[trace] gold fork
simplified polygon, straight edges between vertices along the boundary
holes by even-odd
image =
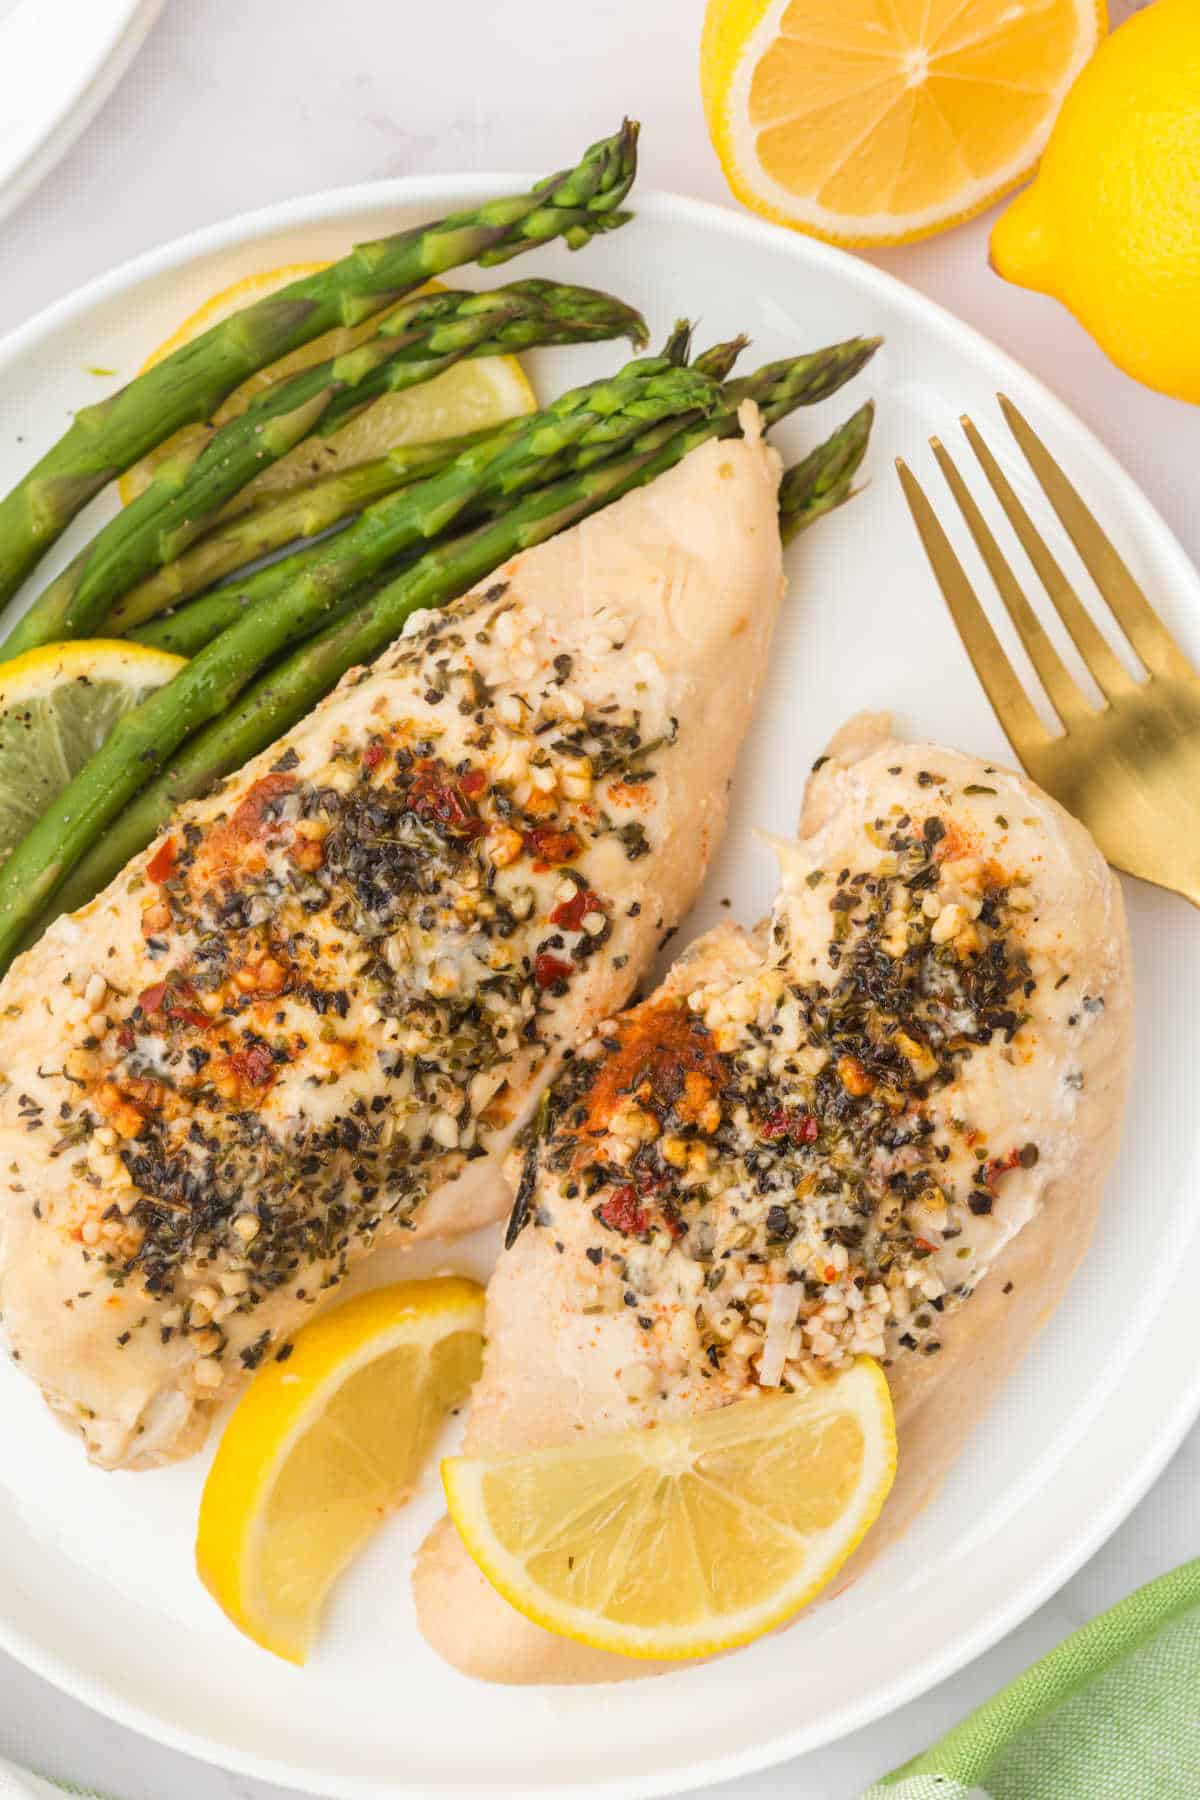
[[[1107,606],[1147,673],[1142,680],[1130,674],[1095,624],[972,421],[961,419],[968,442],[1086,668],[1105,698],[1102,707],[1093,706],[1069,671],[1024,593],[953,460],[937,437],[930,445],[1062,729],[1060,736],[1048,731],[1030,702],[927,498],[908,466],[898,458],[897,468],[918,532],[964,646],[1003,728],[1027,773],[1089,827],[1109,863],[1200,904],[1200,677],[1174,641],[1091,511],[1017,408],[1002,395],[998,397],[1006,422]]]

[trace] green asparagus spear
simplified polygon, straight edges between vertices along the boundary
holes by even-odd
[[[322,593],[326,604],[381,569],[420,537],[431,537],[444,526],[435,518],[427,522],[410,488],[372,504],[346,531],[317,547],[299,552],[182,609],[174,618],[137,633],[138,641],[191,656],[248,611],[294,588],[299,581]],[[533,477],[541,484],[610,453],[614,446],[631,441],[647,424],[650,415],[632,400],[614,409],[603,400],[603,415],[587,416],[589,394],[605,395],[607,383],[565,394],[552,408],[561,419],[571,412],[578,434],[559,446],[560,464],[551,463],[548,444],[540,462],[519,455],[516,462],[522,485]],[[670,417],[675,430],[688,393],[706,402],[715,398],[716,386],[701,373],[678,371],[674,380],[665,379],[674,366],[662,356],[631,365],[622,379],[645,379],[658,372],[665,378],[649,392],[645,403],[656,418]],[[492,503],[502,500],[511,489],[506,485],[508,464],[498,457],[478,494]],[[521,421],[517,437],[529,430],[529,421]],[[476,454],[476,461],[489,447],[484,444]]]
[[[853,493],[853,479],[864,458],[874,419],[874,403],[867,402],[821,445],[785,473],[779,492],[780,529],[783,542],[787,544],[827,513],[844,503]]]
[[[689,318],[679,318],[675,323],[663,347],[661,354],[667,361],[680,366],[689,363],[694,324]]]
[[[129,635],[137,641],[190,656],[244,609],[244,601],[212,595],[202,608],[188,608],[178,617],[146,623],[248,564],[300,539],[319,537],[372,502],[447,463],[486,434],[466,438],[395,448],[382,457],[327,476],[247,511],[206,536],[162,570],[138,584],[118,601],[100,628],[102,635]],[[696,358],[693,367],[718,381],[724,381],[749,340],[743,336],[713,346]],[[677,345],[686,353],[691,326],[681,321],[662,353],[672,361]],[[514,432],[516,425],[488,429]]]
[[[382,501],[339,538],[314,552],[303,552],[181,610],[174,618],[135,634],[139,642],[191,656],[238,619],[250,604],[260,604],[302,575],[327,581],[329,593],[340,592],[379,569],[410,540],[397,544],[387,526],[393,509]],[[798,406],[820,402],[858,372],[874,352],[878,339],[853,339],[801,357],[767,365],[750,379],[728,384],[725,390],[727,405],[723,430],[728,435],[737,430],[737,407],[744,398],[758,399],[765,395],[764,418],[768,425]],[[695,370],[718,376],[730,368],[747,340],[740,338],[715,346],[696,360]],[[590,466],[604,450],[593,445],[569,454],[566,468],[542,470],[542,480]],[[676,418],[660,427],[663,443],[682,427]],[[667,348],[679,338],[678,325]],[[705,425],[705,435],[711,435],[712,423]]]
[[[230,583],[200,597],[172,614],[154,619],[127,634],[131,641],[188,658],[194,657],[220,634],[241,619],[262,598],[255,593],[256,574],[243,581]],[[260,572],[286,571],[286,582],[303,580],[335,554],[332,541],[328,538],[315,545],[298,551]],[[381,562],[385,568],[392,559],[383,558]]]
[[[368,342],[271,387],[242,414],[224,424],[198,452],[192,445],[163,461],[146,491],[98,532],[92,542],[44,592],[0,646],[0,661],[41,645],[93,633],[117,599],[135,583],[182,552],[250,480],[318,427],[345,422],[347,405],[353,411],[384,390],[396,391],[425,382],[464,357],[523,349],[536,342],[593,341],[624,335],[644,343],[645,324],[633,309],[595,290],[532,280],[481,294],[444,292],[412,299],[389,312]]]
[[[64,436],[0,503],[0,603],[6,601],[82,506],[115,477],[183,425],[210,418],[230,392],[251,375],[333,327],[356,325],[432,277],[472,261],[492,266],[560,235],[575,250],[594,234],[625,222],[619,209],[635,177],[637,126],[627,120],[619,132],[591,147],[576,167],[539,181],[527,194],[500,199],[356,248],[346,258],[243,309],[184,346],[107,399],[80,411]]]
[[[269,497],[214,528],[176,559],[132,588],[117,601],[98,629],[101,636],[135,635],[134,628],[278,550],[305,539],[313,539],[348,521],[371,503],[448,465],[460,454],[503,430],[510,440],[519,425],[518,421],[458,437],[394,447],[380,457],[323,475],[306,484]]]
[[[430,550],[408,571],[360,604],[343,602],[343,613],[250,686],[232,708],[190,739],[78,862],[38,923],[35,937],[60,913],[84,905],[154,838],[178,805],[205,792],[300,721],[356,661],[368,659],[398,634],[413,611],[446,603],[518,551],[547,538],[673,464],[708,436],[733,434],[737,429],[736,411],[725,404],[705,422],[676,432],[667,424],[645,433],[626,457],[535,492],[478,530]],[[825,500],[843,482],[845,498],[874,416],[869,404],[784,478],[781,493],[781,530],[788,539],[804,526],[808,507],[830,510]],[[806,357],[793,364],[774,364],[739,386],[775,420],[799,403]],[[876,341],[858,340],[862,361],[872,353]]]
[[[722,382],[726,381],[742,351],[749,346],[750,339],[743,334],[733,339],[715,344],[697,356],[691,366]]]
[[[219,635],[243,618],[254,602],[245,588],[233,583],[201,597],[172,615],[157,619],[129,634],[130,641],[190,659],[196,656]],[[325,542],[285,559],[290,579],[299,580],[307,577],[325,551]],[[506,501],[468,506],[454,523],[454,530],[463,529],[507,505]],[[425,545],[383,561],[376,578],[386,578],[412,561]],[[330,613],[340,612],[346,595],[329,594]],[[346,589],[347,594],[358,595],[363,591],[360,583]]]
[[[601,341],[624,336],[638,348],[647,342],[646,322],[637,310],[600,291],[534,277],[483,293],[459,293],[445,324],[437,327],[428,374],[418,377],[407,369],[408,359],[417,367],[422,360],[420,350],[404,359],[378,357],[382,367],[337,394],[317,427],[318,435],[330,436],[362,409],[365,400],[390,391],[400,391],[429,379],[453,361],[546,346]],[[398,333],[389,313],[378,328],[383,340]],[[447,297],[439,294],[406,303],[413,307]],[[485,333],[482,325],[491,316],[493,331]],[[407,326],[400,326],[400,335],[407,335]]]
[[[171,680],[119,720],[108,740],[53,803],[0,870],[0,963],[7,959],[66,874],[146,781],[190,733],[228,708],[270,657],[326,620],[340,594],[315,566],[267,604],[258,603],[212,642]],[[409,520],[409,536],[402,541],[393,526],[391,554],[445,529],[484,486],[497,498],[530,485],[545,462],[594,427],[603,433],[619,413],[639,422],[713,405],[722,391],[704,376],[655,361],[630,374],[571,393],[528,421],[515,442],[497,454],[488,444],[467,452],[448,469],[398,495]],[[346,533],[331,546],[334,550],[352,534]]]
[[[240,581],[229,582],[166,616],[156,618],[126,634],[133,641],[191,659],[249,610],[297,581],[323,570],[328,577],[330,598],[344,589],[355,593],[363,569],[379,568],[382,572],[411,560],[411,554],[397,559],[389,552],[388,537],[369,520],[374,535],[361,562],[338,554],[339,547],[328,540],[301,549]],[[616,442],[611,433],[593,427],[579,445],[548,459],[537,472],[536,485],[542,486],[571,472],[589,468],[628,445],[639,435],[645,420],[618,421],[626,426]],[[509,495],[489,495],[485,487],[454,522],[455,532],[493,516],[509,504]],[[688,414],[670,418],[667,430],[680,429]]]
[[[398,561],[389,552],[386,538],[377,532],[362,563],[338,555],[338,549],[329,540],[304,548],[241,581],[231,581],[166,616],[153,619],[126,634],[133,641],[191,659],[255,605],[325,566],[330,576],[329,594],[344,589],[358,593],[356,584],[363,569],[381,567],[384,572]],[[629,444],[639,433],[644,421],[629,421],[618,443],[594,427],[580,445],[547,460],[536,476],[539,487],[576,470],[586,469]],[[488,495],[485,488],[454,522],[455,532],[492,516],[508,504],[509,496]],[[687,415],[671,418],[667,429],[679,429]]]

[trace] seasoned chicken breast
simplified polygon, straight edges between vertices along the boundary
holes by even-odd
[[[776,503],[779,463],[749,421],[746,440],[708,443],[657,482],[515,561],[338,688],[297,730],[174,821],[168,833],[83,911],[58,921],[0,986],[2,1314],[14,1355],[99,1463],[141,1468],[197,1447],[217,1401],[336,1289],[347,1267],[378,1245],[467,1230],[508,1210],[500,1157],[543,1084],[572,1046],[623,1001],[693,897],[724,822],[730,773],[764,667],[782,582]]]
[[[725,926],[702,937],[651,998],[606,1026],[550,1089],[539,1135],[525,1149],[510,1244],[488,1288],[485,1367],[472,1401],[466,1452],[496,1454],[707,1410],[767,1388],[795,1389],[866,1353],[883,1359],[898,1419],[899,1475],[882,1515],[838,1585],[897,1535],[929,1496],[993,1393],[1054,1307],[1085,1248],[1117,1138],[1131,1049],[1131,970],[1120,889],[1085,830],[1021,776],[948,749],[897,743],[881,718],[855,720],[816,767],[798,844],[781,846],[783,885],[770,919],[753,934]],[[659,1667],[584,1648],[524,1620],[486,1583],[447,1520],[428,1539],[415,1574],[420,1623],[431,1644],[462,1671],[494,1681],[581,1682],[652,1674]]]

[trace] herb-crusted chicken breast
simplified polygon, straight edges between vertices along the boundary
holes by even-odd
[[[536,1134],[525,1148],[510,1245],[489,1285],[484,1372],[473,1396],[466,1453],[486,1455],[571,1441],[576,1434],[650,1424],[825,1378],[862,1352],[883,1360],[897,1415],[900,1473],[881,1517],[838,1585],[901,1531],[931,1492],[998,1385],[1059,1299],[1086,1245],[1117,1138],[1131,1048],[1131,970],[1120,889],[1085,830],[1021,776],[950,750],[895,742],[882,719],[861,718],[841,733],[811,781],[800,842],[782,847],[783,886],[770,918],[753,934],[726,925],[701,938],[652,997],[600,1031],[550,1088]],[[499,1681],[589,1681],[642,1675],[662,1666],[630,1661],[554,1636],[520,1616],[488,1585],[446,1520],[422,1549],[415,1578],[420,1622],[432,1645],[464,1672]]]
[[[563,1054],[626,999],[659,943],[688,908],[725,819],[727,783],[764,666],[783,576],[776,513],[778,461],[753,430],[745,440],[709,443],[652,485],[513,562],[366,670],[353,671],[301,727],[174,821],[168,832],[86,909],[59,922],[12,967],[0,990],[3,1057],[0,1305],[14,1354],[98,1462],[141,1468],[197,1447],[216,1403],[377,1244],[469,1229],[508,1210],[500,1155]]]

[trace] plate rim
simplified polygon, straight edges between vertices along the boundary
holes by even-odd
[[[929,1652],[864,1702],[848,1703],[815,1733],[808,1725],[749,1746],[639,1777],[560,1784],[538,1791],[551,1800],[651,1800],[761,1771],[838,1740],[887,1715],[949,1678],[1021,1624],[1097,1552],[1154,1484],[1200,1414],[1199,1365],[1142,1457],[1058,1557],[1047,1561],[998,1608],[947,1647]],[[652,187],[634,193],[634,214],[688,221],[708,234],[727,235],[791,252],[798,263],[833,273],[865,294],[878,293],[926,328],[931,325],[967,354],[1019,383],[1057,427],[1082,440],[1095,462],[1136,504],[1172,574],[1195,586],[1198,573],[1174,531],[1122,462],[1064,400],[994,340],[896,276],[840,248],[717,203]],[[343,185],[241,212],[141,252],[72,290],[0,338],[0,377],[33,346],[90,309],[204,256],[236,248],[270,232],[331,222],[364,209],[426,205],[432,210],[493,197],[538,180],[538,174],[459,171]],[[101,1715],[170,1749],[224,1769],[338,1800],[388,1800],[429,1791],[389,1779],[385,1786],[368,1777],[340,1777],[216,1742],[146,1707],[27,1637],[0,1613],[0,1647],[25,1667]],[[1159,1299],[1156,1317],[1168,1316],[1184,1285],[1182,1271]],[[443,1788],[441,1800],[478,1800],[470,1789]],[[496,1787],[493,1795],[524,1795],[525,1789]],[[1129,1379],[1131,1364],[1121,1371],[1114,1387]],[[151,22],[162,0],[148,0]]]

